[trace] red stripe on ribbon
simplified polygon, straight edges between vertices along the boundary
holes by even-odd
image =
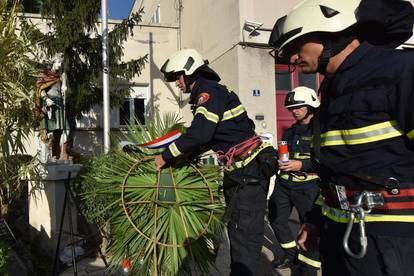
[[[142,144],[137,145],[143,147],[152,145],[162,141],[171,137],[181,132],[179,130],[175,130],[171,132],[154,140],[151,141],[143,144]]]

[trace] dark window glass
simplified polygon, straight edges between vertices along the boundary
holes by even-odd
[[[125,99],[125,100],[122,105],[122,106],[119,110],[120,114],[119,115],[120,121],[120,125],[127,125],[129,122],[131,114],[130,99]]]
[[[305,86],[314,89],[316,92],[317,88],[316,74],[305,74],[301,72],[299,72],[299,86]]]
[[[291,81],[291,73],[287,70],[276,70],[276,90],[283,90],[290,91],[292,90]]]
[[[139,99],[135,98],[134,101],[134,113],[135,119],[136,117],[143,126],[145,123],[145,116],[144,118],[145,108],[144,99]]]
[[[119,110],[120,125],[125,125],[129,124],[134,123],[134,118],[136,118],[140,123],[144,125],[145,123],[145,100],[141,98],[129,98],[124,100],[124,102]]]

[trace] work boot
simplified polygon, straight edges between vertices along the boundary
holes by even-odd
[[[272,263],[273,267],[277,269],[284,269],[292,267],[294,265],[294,261],[293,259],[286,256],[283,257],[283,258],[275,260]]]

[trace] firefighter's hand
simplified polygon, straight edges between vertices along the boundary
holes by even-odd
[[[297,242],[300,248],[306,251],[310,250],[311,251],[315,249],[316,249],[317,245],[318,234],[318,230],[316,226],[312,224],[309,224],[305,223],[300,226],[297,237]]]
[[[295,171],[300,171],[302,167],[302,162],[298,160],[290,160],[287,162],[281,162],[279,159],[278,161],[279,169],[284,172]]]
[[[163,158],[162,155],[156,155],[155,158],[155,165],[157,170],[161,170],[161,169],[166,163]]]

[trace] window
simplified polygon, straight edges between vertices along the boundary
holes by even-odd
[[[276,69],[276,90],[282,90],[291,91],[292,89],[292,83],[291,74],[288,69]]]
[[[145,110],[145,99],[139,98],[129,98],[124,100],[124,102],[122,106],[119,110],[119,118],[120,120],[119,125],[124,125],[131,124],[135,123],[134,119],[138,120],[141,124],[145,125],[145,116],[144,118]]]
[[[146,106],[148,102],[148,86],[134,86],[136,87],[131,87],[132,91],[131,92],[131,97],[125,99],[122,105],[119,109],[119,123],[118,121],[119,126],[124,126],[128,124],[133,124],[138,123],[134,120],[140,121],[139,122],[144,125],[145,123]]]
[[[317,88],[317,85],[316,74],[305,74],[301,72],[299,72],[299,86],[305,86],[314,89],[316,92]]]

